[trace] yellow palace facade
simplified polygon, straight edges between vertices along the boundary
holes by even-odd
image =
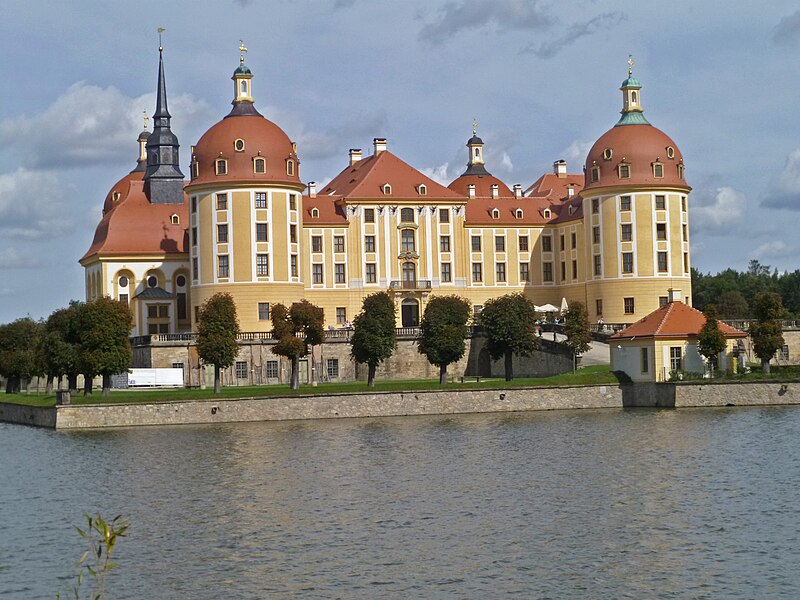
[[[271,331],[270,306],[306,299],[324,308],[327,328],[348,326],[368,294],[389,290],[398,306],[398,327],[416,327],[429,299],[438,294],[456,294],[470,300],[477,315],[487,300],[515,291],[528,295],[537,305],[585,303],[591,319],[611,323],[632,323],[673,298],[691,299],[687,201],[690,190],[684,179],[684,161],[674,141],[646,121],[641,107],[641,86],[631,73],[622,85],[623,107],[620,121],[593,144],[581,174],[570,174],[562,160],[529,187],[509,186],[489,173],[483,158],[484,144],[474,131],[467,143],[468,158],[465,172],[445,187],[391,153],[387,139],[376,137],[368,154],[351,148],[340,174],[324,186],[300,182],[299,150],[279,126],[260,115],[255,107],[252,74],[242,59],[233,76],[233,109],[191,147],[188,182],[180,169],[178,141],[170,129],[163,64],[160,60],[157,102],[153,133],[141,132],[138,166],[110,189],[92,245],[80,262],[85,267],[87,298],[108,295],[130,303],[135,317],[134,335],[191,332],[199,305],[216,292],[229,292],[235,300],[243,332]]]

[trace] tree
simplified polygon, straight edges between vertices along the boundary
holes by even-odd
[[[322,308],[315,305],[305,300],[293,303],[288,310],[281,304],[274,305],[272,311],[273,337],[279,341],[272,349],[273,353],[290,358],[292,367],[290,389],[299,389],[299,359],[309,354],[309,346],[320,344],[324,338],[324,312]]]
[[[6,378],[6,394],[20,393],[21,382],[41,372],[41,363],[38,359],[37,349],[42,330],[42,324],[25,317],[8,324],[0,326],[0,375]]]
[[[388,292],[377,292],[364,298],[361,312],[354,318],[353,325],[354,330],[350,340],[351,344],[351,355],[358,363],[366,363],[368,367],[368,387],[374,387],[376,369],[379,364],[390,357],[394,351],[396,344],[396,307]]]
[[[745,298],[741,292],[737,290],[726,290],[721,293],[717,299],[716,305],[719,312],[719,318],[726,319],[746,319],[749,315],[749,307]]]
[[[721,353],[725,351],[727,344],[725,336],[719,329],[719,323],[717,319],[717,310],[715,305],[711,304],[706,307],[704,313],[706,320],[698,335],[697,347],[700,354],[705,357],[713,369],[717,363],[716,357]]]
[[[73,303],[67,308],[58,309],[52,313],[44,324],[44,328],[39,349],[39,356],[47,377],[46,394],[50,394],[52,390],[52,382],[54,378],[60,378],[65,375],[77,377],[78,344],[75,318],[77,311],[77,305]]]
[[[539,339],[535,332],[536,311],[533,302],[520,293],[503,296],[487,301],[480,315],[480,323],[485,328],[487,337],[487,349],[492,359],[505,358],[505,378],[507,382],[513,380],[513,371],[512,358],[514,353],[524,356],[531,356],[539,345]]]
[[[570,305],[565,317],[564,330],[566,337],[565,344],[569,347],[573,354],[573,370],[577,362],[577,357],[585,352],[590,348],[591,336],[588,313],[585,307],[582,303],[576,301]]]
[[[79,306],[76,316],[76,322],[79,345],[77,356],[77,363],[87,382],[85,389],[88,396],[91,394],[91,379],[96,375],[102,375],[102,396],[109,396],[111,387],[111,376],[126,371],[130,368],[132,353],[129,338],[133,322],[131,312],[126,304],[108,297],[102,297]]]
[[[760,293],[755,296],[754,311],[757,321],[750,324],[750,332],[756,356],[761,360],[762,370],[766,373],[770,373],[770,361],[775,354],[784,344],[782,333],[781,319],[783,315],[783,307],[780,295],[773,293]]]
[[[429,301],[425,309],[422,320],[420,337],[417,342],[419,353],[424,354],[430,363],[440,368],[440,384],[444,385],[447,381],[447,369],[448,365],[462,358],[466,349],[465,339],[469,332],[467,324],[471,311],[471,303],[465,299],[455,295],[448,296],[436,296]]]
[[[227,293],[216,293],[205,301],[199,309],[197,331],[198,335],[197,342],[198,355],[206,363],[214,363],[214,390],[216,395],[221,392],[221,370],[232,365],[239,350],[237,340],[240,330],[235,303],[231,295]]]

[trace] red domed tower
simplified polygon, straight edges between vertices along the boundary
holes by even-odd
[[[209,129],[192,149],[191,180],[185,189],[190,202],[190,251],[192,270],[193,306],[197,307],[215,292],[227,292],[234,296],[242,329],[246,331],[270,330],[269,305],[303,296],[303,285],[300,274],[300,240],[302,225],[301,194],[305,187],[299,179],[299,162],[294,145],[284,131],[256,110],[252,94],[252,73],[244,63],[245,48],[241,46],[240,64],[233,74],[234,88],[233,108],[228,115]]]
[[[687,205],[690,189],[684,178],[684,161],[679,149],[670,137],[649,123],[643,113],[640,82],[632,75],[633,62],[629,60],[628,78],[622,82],[623,106],[618,123],[598,139],[589,152],[585,165],[585,185],[582,193],[585,234],[588,250],[587,299],[590,315],[609,323],[632,323],[664,304],[674,299],[689,302],[691,291]]]

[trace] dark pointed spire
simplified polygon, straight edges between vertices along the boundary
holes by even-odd
[[[147,165],[145,173],[145,191],[150,202],[154,204],[182,204],[184,199],[183,187],[184,183],[184,176],[179,167],[179,146],[178,139],[171,130],[170,125],[171,116],[167,107],[167,97],[163,61],[163,48],[159,46],[159,71],[156,110],[153,116],[153,131],[149,136],[146,143],[147,159]]]

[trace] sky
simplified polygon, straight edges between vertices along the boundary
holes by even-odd
[[[566,159],[570,173],[580,173],[588,148],[618,120],[628,55],[632,53],[646,117],[674,140],[684,156],[687,182],[694,188],[689,200],[692,265],[704,272],[746,268],[752,258],[781,271],[800,269],[800,76],[800,10],[794,1],[661,2],[582,0],[325,0],[139,0],[135,2],[31,0],[5,4],[0,29],[3,81],[0,87],[0,324],[26,315],[38,319],[84,295],[83,270],[77,262],[91,244],[105,195],[135,164],[143,112],[154,113],[158,58],[158,27],[163,27],[164,57],[172,125],[181,143],[181,166],[187,175],[191,145],[229,111],[234,87],[229,78],[238,64],[240,39],[245,42],[257,108],[297,142],[302,180],[318,182],[318,189],[346,166],[349,147],[371,152],[373,137],[387,137],[390,151],[445,184],[464,171],[473,118],[477,119],[488,169],[511,186],[518,182],[526,188],[559,159]]]

